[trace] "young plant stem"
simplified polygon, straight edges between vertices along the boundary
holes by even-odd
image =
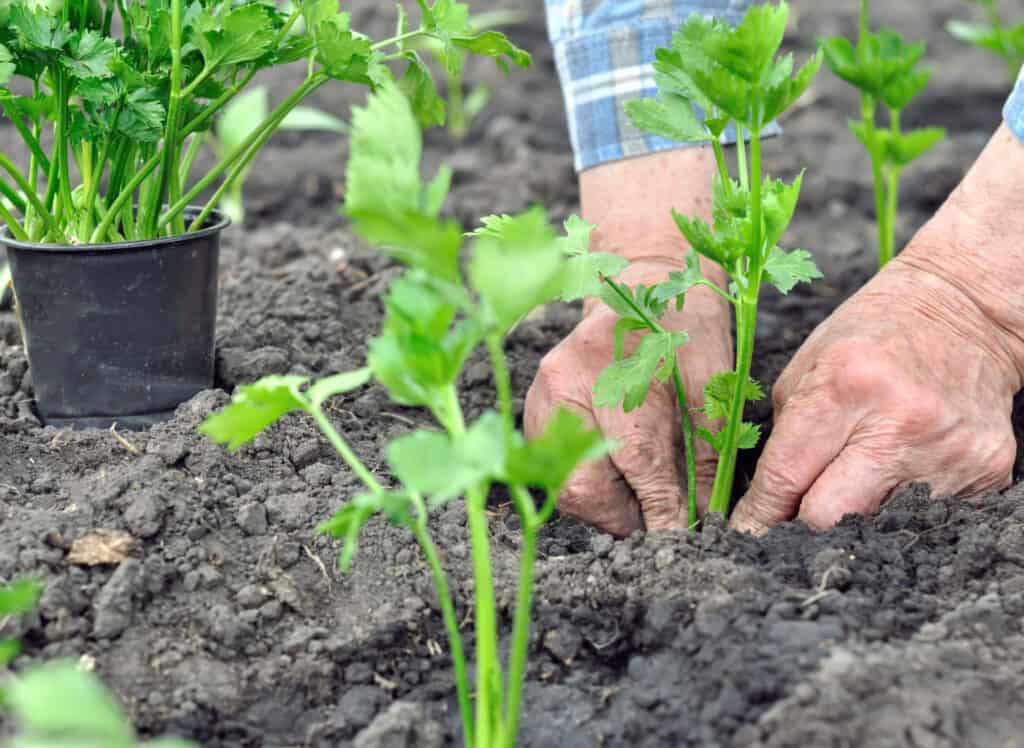
[[[448,638],[453,668],[455,676],[460,715],[464,733],[466,746],[475,746],[473,713],[463,645],[459,626],[459,622],[446,576],[436,547],[429,534],[427,526],[427,506],[420,495],[414,495],[413,499],[417,509],[417,516],[412,525],[412,531],[423,552],[431,571]]]
[[[0,167],[7,171],[24,195],[26,199],[46,225],[47,232],[57,239],[61,236],[61,230],[55,219],[42,203],[28,181],[21,173],[13,162],[5,154],[0,153]]]
[[[172,185],[178,180],[172,180],[171,173],[180,154],[178,143],[179,129],[179,113],[182,97],[181,85],[182,81],[183,10],[184,0],[171,0],[171,40],[170,45],[171,61],[170,94],[159,170],[156,189],[152,192],[147,210],[145,233],[152,236],[156,235],[158,228],[157,220],[166,197],[171,204],[177,201],[178,196],[173,194]],[[176,216],[172,216],[177,230],[184,231],[184,221]]]
[[[361,461],[338,432],[322,410],[318,406],[308,410],[329,442],[350,469],[371,491],[379,493],[384,491],[384,487]]]
[[[502,336],[498,334],[491,334],[486,337],[486,342],[493,371],[499,406],[499,410],[505,429],[506,441],[510,438],[515,428],[511,399],[511,381],[503,346]]]
[[[688,526],[693,527],[697,522],[697,502],[694,427],[689,411],[689,404],[686,391],[677,364],[673,368],[673,380],[681,416],[681,429],[683,433],[687,476]],[[652,332],[663,334],[667,332],[658,322],[650,318],[643,310],[638,307],[628,295],[623,293],[615,283],[608,278],[604,278],[605,282],[622,301],[627,304],[648,328]]]
[[[130,209],[130,202],[135,193],[152,172],[160,163],[160,153],[147,157],[144,152],[140,157],[146,159],[143,164],[122,189],[93,233],[89,243],[97,243],[101,241],[115,219],[119,217],[126,206]],[[248,84],[256,72],[251,70],[242,80],[231,87],[182,128],[182,138],[197,131]]]
[[[37,137],[31,132],[13,106],[7,105],[12,97],[0,97],[0,105],[5,115],[12,123],[26,145],[35,162],[34,166],[48,172],[50,168],[50,162],[42,149]]]
[[[0,202],[0,218],[7,227],[13,238],[19,241],[29,241],[29,236],[21,227],[16,218],[10,212],[1,200]]]
[[[898,212],[899,194],[900,167],[894,163],[890,163],[887,167],[887,182],[885,200],[885,206],[886,244],[881,247],[879,267],[884,267],[895,256],[895,235]],[[893,136],[898,138],[901,133],[901,114],[899,110],[890,110],[890,126]]]
[[[890,243],[890,233],[886,184],[884,172],[884,155],[879,144],[875,117],[876,103],[872,96],[861,93],[862,116],[871,164],[874,188],[876,217],[878,232],[879,258],[879,266],[883,267],[891,256]]]
[[[689,405],[686,390],[677,365],[673,371],[673,380],[681,415],[681,424],[683,435],[687,474],[688,520],[687,526],[691,529],[695,528],[699,521],[698,513],[694,429],[689,410]]]
[[[524,520],[520,553],[520,566],[507,679],[504,728],[500,737],[499,748],[514,748],[518,731],[521,706],[521,694],[525,676],[529,645],[529,637],[533,591],[533,580],[539,527],[535,519],[529,523]],[[528,492],[525,497],[526,502],[533,502]]]
[[[475,587],[475,622],[477,670],[476,739],[479,746],[491,746],[500,728],[500,708],[501,671],[497,650],[497,629],[488,524],[486,510],[486,492],[479,486],[467,492],[467,509]]]
[[[229,153],[184,195],[168,208],[157,223],[157,228],[162,228],[185,209],[191,201],[199,195],[227,170],[231,169],[229,174],[192,224],[190,230],[195,230],[204,222],[223,195],[255,156],[288,114],[310,94],[329,79],[322,73],[314,73],[267,117],[246,139]]]
[[[12,188],[4,181],[0,178],[0,196],[6,199],[20,212],[25,215],[27,205],[25,201],[17,191]]]
[[[736,379],[719,458],[709,511],[727,516],[731,507],[734,478],[746,396],[752,362],[756,329],[758,301],[765,254],[762,220],[762,173],[760,132],[751,132],[750,168],[752,241],[750,249],[747,287],[740,291],[736,309],[737,334]]]
[[[475,744],[482,748],[492,746],[500,728],[502,675],[497,650],[497,627],[488,524],[486,510],[487,494],[485,485],[478,485],[467,491],[466,501],[475,587],[475,616],[477,691],[475,725]],[[463,437],[466,432],[465,422],[455,387],[451,386],[447,391],[442,422],[453,438]]]

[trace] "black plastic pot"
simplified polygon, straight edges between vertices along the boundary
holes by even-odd
[[[155,240],[81,246],[31,244],[13,240],[5,231],[0,233],[0,244],[5,246],[11,267],[18,314],[30,368],[38,413],[45,424],[63,426],[142,428],[169,418],[179,404],[213,385],[215,333],[220,236],[230,220],[214,212],[206,228],[191,234]]]

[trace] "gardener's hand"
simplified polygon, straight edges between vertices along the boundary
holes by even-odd
[[[597,409],[593,404],[593,387],[599,375],[613,361],[615,312],[597,302],[588,305],[586,316],[573,332],[546,357],[526,398],[525,425],[527,436],[539,435],[551,414],[561,405],[572,409],[620,445],[608,458],[585,465],[573,477],[560,498],[560,511],[622,537],[637,529],[657,530],[685,527],[687,520],[686,477],[677,400],[671,381],[666,385],[654,384],[644,406],[626,414],[618,407]],[[692,407],[700,406],[705,383],[714,373],[731,369],[732,361],[729,312],[724,302],[706,289],[690,294],[684,313],[670,313],[661,320],[666,329],[688,331],[691,340],[679,353],[679,366]],[[679,264],[651,260],[634,264],[620,278],[630,285],[661,283]],[[716,466],[716,456],[709,446],[699,439],[696,457],[698,493],[704,507],[709,499]],[[640,334],[627,338],[627,347],[636,345]]]
[[[847,514],[876,511],[893,491],[912,482],[930,483],[934,495],[975,495],[1010,484],[1016,449],[1010,418],[1013,396],[1022,386],[1024,304],[1020,296],[1024,231],[1016,202],[1024,148],[1006,132],[999,134],[956,194],[902,254],[826,321],[803,346],[773,389],[776,423],[749,491],[733,512],[733,526],[757,533],[796,516],[814,528],[828,528]],[[1000,200],[1011,212],[1000,215]]]

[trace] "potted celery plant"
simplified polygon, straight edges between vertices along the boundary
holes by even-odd
[[[403,12],[395,36],[376,42],[349,28],[349,14],[340,12],[338,0],[308,0],[279,8],[272,2],[196,0],[16,0],[0,3],[0,108],[26,144],[22,161],[0,152],[0,242],[7,247],[20,322],[41,418],[52,424],[144,426],[169,416],[178,404],[213,383],[218,242],[228,220],[214,209],[274,132],[302,101],[331,79],[377,87],[390,78],[389,60],[407,61],[401,84],[416,107],[443,108],[427,69],[407,45],[427,36],[441,41],[456,65],[463,49],[526,66],[530,57],[495,32],[472,33],[467,6],[443,0],[432,5],[420,0],[421,25],[411,29]],[[262,69],[295,62],[305,64],[306,77],[266,118],[203,175],[191,174],[206,130]]]

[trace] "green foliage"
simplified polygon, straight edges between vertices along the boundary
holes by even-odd
[[[565,225],[566,235],[559,235],[538,206],[516,216],[490,216],[468,238],[456,222],[441,217],[451,173],[444,169],[427,182],[421,174],[423,108],[402,84],[385,81],[353,116],[344,211],[357,233],[406,266],[383,297],[385,316],[381,332],[369,342],[367,368],[312,383],[301,377],[270,377],[237,390],[230,405],[208,419],[200,430],[234,450],[287,414],[298,410],[313,418],[340,456],[365,487],[317,530],[343,541],[339,561],[346,570],[353,562],[362,530],[376,515],[413,533],[431,569],[449,637],[466,745],[475,748],[514,746],[527,648],[532,565],[539,529],[553,512],[559,492],[580,463],[603,456],[611,446],[575,414],[558,412],[538,439],[528,440],[516,429],[503,346],[507,334],[522,317],[565,292],[582,294],[599,288],[601,273],[620,270],[621,264],[587,250],[592,227],[573,217]],[[366,384],[372,379],[399,405],[425,407],[440,425],[440,430],[419,429],[390,441],[384,452],[391,477],[377,477],[351,450],[322,407],[327,398]],[[504,484],[520,514],[522,530],[521,596],[512,641],[507,681],[502,677],[487,525],[487,494],[494,483]],[[466,500],[475,582],[474,614],[477,678],[476,709],[474,716],[458,617],[428,522],[430,508],[461,497]],[[468,424],[458,398],[458,382],[468,359],[484,342],[490,357],[498,396],[497,407]],[[466,13],[463,4],[440,0],[431,7],[420,1],[427,27],[453,50],[463,48]],[[478,52],[515,55],[505,44],[486,34],[473,43]],[[538,508],[528,488],[544,490],[544,501]]]
[[[419,3],[422,21],[412,28],[403,10],[398,34],[378,42],[350,27],[350,14],[339,11],[338,0],[308,0],[285,9],[261,0],[130,2],[41,3],[34,0],[3,0],[0,39],[0,107],[21,136],[31,160],[25,172],[4,155],[0,163],[0,193],[16,197],[13,213],[6,210],[0,217],[12,232],[29,240],[73,244],[145,239],[178,234],[204,226],[217,204],[238,219],[242,214],[242,186],[257,153],[279,128],[344,130],[344,124],[300,104],[331,79],[378,89],[394,84],[390,62],[407,63],[399,84],[424,125],[441,124],[446,112],[429,73],[410,46],[423,38],[438,43],[448,71],[459,72],[468,54],[494,58],[501,67],[529,65],[530,57],[499,32],[473,28],[466,5],[445,0]],[[303,81],[272,110],[259,89],[246,89],[258,71],[293,63],[306,67]],[[193,180],[191,168],[204,141],[215,147],[216,164]],[[187,226],[183,211],[213,186],[213,195]],[[397,229],[414,232],[422,227],[413,214]]]
[[[241,93],[225,106],[214,127],[206,133],[206,142],[218,158],[222,159],[235,150],[242,147],[245,141],[269,115],[268,96],[266,87],[256,86]],[[295,106],[279,124],[281,130],[317,131],[343,134],[348,132],[348,126],[336,117],[311,107]],[[243,169],[220,200],[218,208],[236,223],[242,223],[245,217],[243,189],[251,170],[251,165]]]
[[[676,351],[688,342],[688,335],[684,332],[648,332],[642,339],[633,353],[616,361],[603,371],[595,385],[594,392],[595,396],[594,403],[597,407],[608,407],[622,405],[623,410],[628,412],[640,406],[645,400],[653,379],[665,384],[672,375],[676,366]]]
[[[985,23],[973,23],[955,19],[948,22],[946,28],[949,33],[961,41],[988,51],[1003,59],[1008,66],[1011,77],[1016,77],[1024,63],[1024,23],[1008,24],[1004,21],[1000,14],[997,0],[971,0],[974,4],[983,8],[986,15]]]
[[[822,277],[806,250],[786,251],[778,246],[795,214],[804,175],[789,184],[762,175],[761,135],[764,128],[796,102],[812,84],[826,53],[821,50],[798,69],[791,54],[779,55],[790,13],[787,2],[752,6],[737,26],[695,14],[675,33],[671,49],[659,49],[656,54],[658,97],[627,104],[627,114],[640,130],[679,141],[711,141],[719,171],[712,183],[712,220],[672,213],[678,228],[690,247],[683,270],[671,272],[664,283],[633,289],[607,278],[602,298],[621,318],[615,329],[616,361],[601,375],[595,387],[595,402],[608,406],[621,404],[627,412],[643,403],[653,381],[667,382],[672,376],[679,402],[689,474],[695,473],[692,426],[686,394],[676,368],[676,351],[686,340],[685,334],[667,330],[660,323],[670,304],[682,311],[687,293],[696,287],[708,287],[735,306],[737,350],[735,370],[713,377],[705,394],[705,415],[712,421],[725,420],[720,430],[698,429],[697,433],[720,453],[710,511],[726,513],[730,506],[737,450],[755,447],[761,431],[742,419],[745,402],[762,397],[761,389],[749,379],[761,286],[768,284],[787,294],[796,284]],[[721,141],[731,126],[738,134],[738,179],[729,173]],[[730,278],[725,289],[708,279],[701,268],[701,257],[720,266]],[[645,330],[646,334],[630,357],[623,355],[625,334]],[[692,479],[688,485],[691,524],[696,524],[696,486]]]
[[[12,680],[6,690],[6,704],[22,731],[4,743],[5,748],[151,748],[196,748],[192,742],[176,738],[164,738],[144,743],[138,742],[135,732],[121,707],[96,676],[67,661],[57,661],[30,668]]]
[[[868,28],[868,1],[861,0],[860,34],[856,45],[844,37],[833,37],[822,41],[826,62],[835,75],[859,89],[861,97],[861,120],[850,122],[850,128],[867,150],[872,165],[879,232],[879,265],[884,266],[895,254],[895,228],[898,205],[899,182],[901,171],[945,138],[945,129],[930,127],[904,133],[901,127],[901,112],[926,88],[933,71],[918,67],[926,51],[926,43],[908,43],[895,31],[888,29],[872,32]],[[887,109],[889,128],[881,128],[875,123],[879,106]]]

